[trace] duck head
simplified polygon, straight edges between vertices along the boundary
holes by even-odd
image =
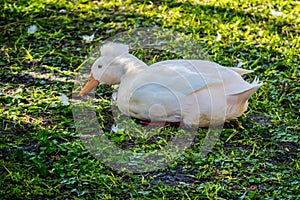
[[[101,56],[93,64],[91,70],[91,74],[88,83],[84,87],[79,94],[81,96],[87,93],[100,84],[106,84],[110,85],[119,84],[123,76],[127,73],[131,71],[135,71],[137,68],[146,64],[139,60],[135,57],[129,54],[129,47],[126,45],[118,43],[107,43],[101,47]]]

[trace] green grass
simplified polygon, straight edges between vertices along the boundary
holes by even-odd
[[[0,8],[0,86],[0,195],[2,199],[110,199],[118,197],[123,199],[297,199],[300,195],[300,144],[299,140],[300,84],[300,1],[265,1],[261,0],[241,1],[187,1],[181,0],[145,1],[91,1],[83,0],[65,1],[43,0],[39,1],[27,0],[2,0]],[[226,124],[221,136],[213,151],[204,159],[199,157],[202,130],[190,149],[166,168],[143,174],[118,173],[97,160],[85,147],[76,132],[72,114],[72,105],[67,106],[62,104],[59,99],[61,93],[71,97],[75,76],[79,67],[95,46],[106,39],[123,31],[146,26],[159,26],[181,32],[197,40],[212,60],[226,66],[234,66],[241,62],[245,63],[242,68],[255,70],[245,79],[252,80],[257,75],[264,83],[263,87],[251,97],[248,111],[241,117]],[[105,96],[105,100],[97,100],[99,120],[107,118],[107,104],[112,90],[105,87],[98,89],[98,95]],[[128,135],[120,133],[109,137],[121,146],[123,141],[127,142]],[[95,40],[87,44],[81,36],[95,34]],[[39,30],[32,35],[27,32],[29,25],[36,25]],[[270,9],[282,11],[283,15],[278,17],[272,15]],[[154,59],[157,55],[143,55],[149,60]],[[147,139],[139,138],[138,145],[142,142],[149,143]],[[217,33],[222,35],[221,41],[216,41]],[[162,59],[167,58],[173,55],[166,54]],[[157,145],[158,141],[150,141]],[[151,149],[156,145],[145,148]]]

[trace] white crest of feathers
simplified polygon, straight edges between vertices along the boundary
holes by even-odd
[[[129,49],[128,45],[122,44],[120,43],[116,43],[111,42],[104,44],[101,48],[101,55],[104,56],[115,56],[115,57],[123,54],[127,54],[129,53]]]

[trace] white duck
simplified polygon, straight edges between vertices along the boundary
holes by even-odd
[[[238,68],[224,67],[213,62],[200,60],[169,60],[156,63],[149,66],[129,53],[128,46],[123,44],[115,43],[107,43],[101,47],[101,56],[94,63],[92,67],[90,79],[80,93],[81,96],[87,93],[99,84],[119,84],[117,100],[117,106],[123,114],[143,120],[151,121],[174,122],[182,122],[186,125],[191,126],[207,127],[211,124],[222,124],[224,121],[241,116],[246,111],[248,104],[248,100],[253,93],[261,86],[256,78],[251,84],[243,80],[242,75],[253,71]]]

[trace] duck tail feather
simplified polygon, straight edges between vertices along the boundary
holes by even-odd
[[[251,84],[253,86],[258,86],[259,87],[263,85],[263,83],[259,83],[259,77],[258,79],[257,75]]]

